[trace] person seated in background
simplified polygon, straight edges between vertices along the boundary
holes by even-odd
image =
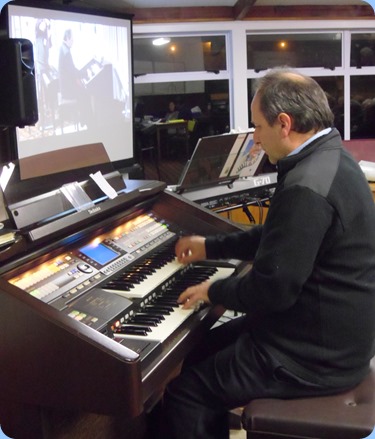
[[[165,118],[161,121],[166,122],[171,122],[175,120],[183,119],[184,121],[189,119],[185,119],[184,115],[186,116],[185,112],[181,111],[181,107],[178,107],[175,101],[171,100],[168,105],[168,110],[165,116]],[[185,128],[177,128],[168,128],[166,133],[168,137],[164,137],[164,133],[161,133],[162,141],[168,142],[172,139],[169,138],[179,134],[182,129],[181,134],[183,137]],[[176,102],[182,102],[179,98]]]
[[[179,119],[179,111],[177,110],[175,100],[174,102],[173,100],[168,103],[168,110],[164,118],[164,121],[167,122],[173,120]]]
[[[135,110],[135,120],[136,144],[141,148],[149,148],[156,144],[156,130],[155,123],[164,123],[172,121],[178,119],[179,112],[176,107],[176,104],[174,100],[169,101],[167,111],[164,117],[159,119],[153,118],[149,120],[145,120],[145,116],[144,103],[142,100],[137,100]],[[168,134],[173,134],[176,132],[175,128],[167,128],[172,131]],[[162,137],[166,135],[166,132],[159,133]],[[166,141],[165,137],[163,140]]]
[[[174,100],[170,100],[168,104],[168,109],[164,117],[161,121],[166,122],[178,119],[187,120],[192,120],[193,116],[192,112],[186,105],[182,97],[178,97]]]

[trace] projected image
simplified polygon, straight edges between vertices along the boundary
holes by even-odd
[[[10,38],[27,38],[33,43],[38,102],[39,121],[36,126],[18,130],[18,152],[20,158],[33,154],[84,144],[90,144],[100,142],[104,145],[111,160],[120,160],[132,157],[132,123],[131,22],[114,17],[101,17],[90,14],[17,6],[9,4],[9,24]],[[119,141],[126,142],[127,146],[119,147]]]

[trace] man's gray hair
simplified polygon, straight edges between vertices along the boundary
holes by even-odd
[[[301,133],[305,133],[312,130],[318,131],[333,126],[334,117],[329,105],[327,97],[325,93],[318,83],[312,78],[301,74],[289,68],[277,68],[273,69],[264,76],[258,79],[256,86],[256,92],[260,99],[260,109],[267,122],[272,126],[280,113],[287,113],[292,119],[292,129],[297,132]]]

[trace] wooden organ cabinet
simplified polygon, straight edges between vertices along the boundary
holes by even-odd
[[[178,195],[166,191],[163,183],[152,181],[124,180],[124,188],[119,190],[116,198],[102,200],[89,209],[67,211],[59,190],[44,193],[17,203],[7,203],[7,210],[20,230],[13,244],[2,249],[0,256],[0,328],[1,364],[0,387],[0,424],[5,434],[14,439],[109,439],[130,437],[136,439],[147,437],[147,414],[159,399],[165,384],[176,372],[185,356],[225,310],[218,307],[204,307],[198,311],[182,310],[175,303],[179,290],[194,282],[242,273],[246,268],[237,261],[222,262],[210,261],[185,267],[178,264],[174,257],[174,244],[181,234],[208,234],[238,230],[237,226],[204,208]],[[145,314],[162,315],[152,331],[142,330]],[[84,182],[83,187],[87,193],[97,190],[89,187]],[[90,193],[91,199],[100,199]]]

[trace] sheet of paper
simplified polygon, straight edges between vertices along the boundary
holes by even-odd
[[[102,171],[98,171],[94,174],[90,174],[90,176],[96,183],[105,194],[111,199],[112,199],[116,198],[118,194],[115,190],[108,182],[104,177],[101,172]]]
[[[0,185],[3,191],[5,191],[7,185],[10,179],[15,168],[15,166],[11,161],[8,165],[4,165],[0,176]]]

